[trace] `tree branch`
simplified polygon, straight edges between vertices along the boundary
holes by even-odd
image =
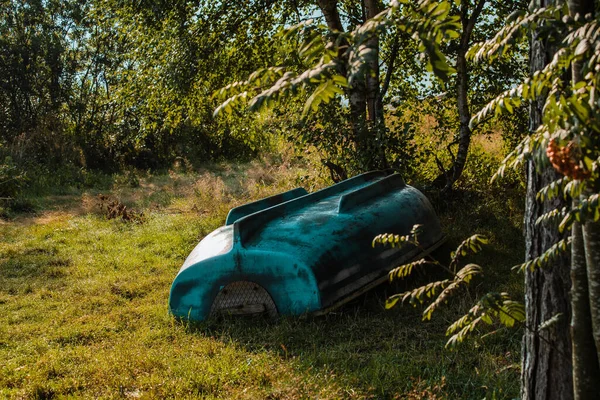
[[[477,20],[482,11],[485,4],[487,0],[480,0],[476,5],[474,10],[470,17],[468,18],[467,22],[463,36],[465,39],[465,45],[468,46],[472,32],[475,26]]]
[[[399,49],[399,40],[397,34],[392,45],[392,50],[389,59],[384,82],[380,94],[380,100],[383,104],[383,99],[388,91],[392,75],[394,68],[395,61],[397,57]]]
[[[337,0],[318,0],[317,3],[322,12],[325,17],[328,26],[331,30],[340,32],[344,32],[344,29],[340,19],[339,13],[337,7]]]

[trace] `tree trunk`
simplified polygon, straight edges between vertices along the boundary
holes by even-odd
[[[592,335],[592,321],[590,311],[590,300],[588,288],[588,280],[586,268],[586,253],[584,249],[584,242],[581,224],[575,221],[572,228],[571,261],[571,301],[572,313],[571,326],[574,400],[598,399],[600,392],[598,386],[600,371],[596,352],[590,351],[595,348],[594,339]],[[572,207],[576,207],[578,202],[574,199]]]
[[[380,98],[380,87],[379,83],[380,77],[379,62],[378,56],[372,58],[368,64],[368,70],[366,78],[367,103],[368,117],[369,122],[377,124],[381,122],[383,118],[383,107]],[[374,17],[380,12],[377,0],[365,0],[366,20],[368,20]],[[375,54],[379,55],[379,38],[374,34],[366,43],[369,48],[375,51]]]
[[[590,313],[592,325],[592,331],[596,352],[596,358],[597,364],[600,363],[600,223],[586,220],[583,230],[583,235],[587,268],[587,274],[589,298]],[[596,383],[600,382],[600,371],[596,376]],[[592,346],[587,350],[591,352]],[[599,387],[596,392],[600,392]]]
[[[460,177],[464,169],[466,162],[471,139],[471,131],[469,124],[471,117],[467,95],[469,77],[467,68],[466,53],[468,49],[468,41],[464,49],[462,45],[457,54],[456,68],[457,72],[457,105],[459,121],[458,150],[453,164],[449,174],[448,174],[445,186],[443,190],[446,191],[450,190],[453,185]]]
[[[339,14],[337,7],[337,0],[318,0],[318,5],[325,18],[326,21],[329,28],[334,31],[342,32],[344,31]]]
[[[547,399],[545,400],[567,400],[573,398],[571,351],[571,343],[569,325],[571,314],[569,299],[570,282],[568,257],[557,260],[551,267],[525,272],[525,302],[527,326],[523,339],[522,382],[522,400]],[[543,187],[559,177],[550,167],[538,174],[532,161],[526,165],[527,182],[526,205],[524,225],[526,242],[526,259],[530,260],[540,255],[554,243],[561,239],[556,229],[535,223],[538,217],[551,209],[563,206],[564,201],[559,197],[540,205],[536,200],[536,194]],[[530,59],[531,74],[542,69],[552,57],[548,50],[534,32],[531,42]],[[534,131],[541,124],[543,99],[539,99],[530,106],[530,130]],[[558,314],[563,314],[558,322],[545,330],[537,333],[537,326]],[[534,0],[535,7],[541,7],[551,5],[548,0]]]
[[[385,150],[382,145],[381,137],[383,133],[383,107],[380,99],[378,51],[379,45],[378,37],[374,36],[365,43],[375,50],[376,57],[369,63],[366,76],[361,79],[355,79],[351,88],[346,91],[349,100],[350,118],[354,140],[359,158],[361,159],[362,169],[366,170],[387,168],[387,161],[385,155]],[[329,29],[333,31],[344,32],[337,6],[338,0],[317,0],[318,5],[325,18]],[[365,18],[371,18],[379,13],[379,6],[377,0],[365,0]],[[347,63],[347,54],[340,50],[340,56],[343,65]],[[343,67],[344,71],[339,72],[345,76],[347,68]]]
[[[350,117],[350,123],[352,127],[353,139],[359,154],[367,152],[363,145],[366,136],[366,91],[364,81],[355,80],[353,86],[345,91],[349,101]],[[344,30],[338,10],[338,0],[317,0],[318,5],[325,18],[328,27],[331,31],[344,32]],[[341,60],[339,73],[345,77],[347,73],[347,54],[345,50],[340,50],[338,56]],[[349,44],[345,42],[341,44]],[[330,167],[330,172],[333,172]]]
[[[469,126],[471,115],[468,98],[469,80],[468,64],[466,58],[466,54],[470,45],[472,32],[487,0],[479,0],[475,5],[469,17],[469,8],[470,2],[466,0],[461,0],[460,13],[460,17],[462,28],[460,41],[456,56],[456,69],[457,73],[456,82],[456,90],[457,110],[459,118],[459,129],[457,141],[458,147],[457,152],[450,170],[437,177],[434,182],[435,185],[443,185],[443,192],[449,191],[462,174],[466,163],[472,132]]]
[[[600,398],[600,390],[598,386],[600,379],[600,273],[598,267],[600,263],[600,230],[597,222],[588,220],[584,224],[583,228],[577,220],[573,225],[572,244],[572,258],[571,275],[572,281],[571,302],[573,313],[571,326],[573,355],[573,374],[574,398],[583,400]],[[569,14],[574,17],[578,14],[583,15],[594,12],[594,0],[568,0]],[[573,86],[583,80],[581,62],[572,62],[571,69]],[[584,196],[588,196],[596,192],[594,182],[590,181]],[[577,199],[573,199],[572,208],[578,207],[579,203]]]
[[[580,242],[577,250],[584,259],[578,264],[580,284],[575,293],[575,283],[573,284],[572,301],[574,313],[572,328],[575,322],[575,306],[581,307],[581,331],[577,338],[573,333],[573,346],[574,382],[576,398],[600,398],[600,389],[596,388],[595,394],[593,384],[600,382],[600,224],[588,219],[584,224],[582,234],[580,231]],[[594,0],[567,0],[569,14],[574,17],[578,14],[583,15],[594,12]],[[581,62],[574,62],[571,69],[573,85],[583,80]],[[586,197],[598,192],[598,183],[590,180],[585,193]],[[585,347],[588,354],[575,354],[575,347]],[[574,225],[581,229],[577,221]],[[581,370],[581,378],[577,374]],[[577,206],[574,200],[573,207]],[[571,267],[575,270],[575,264]],[[573,247],[573,252],[577,248]],[[595,348],[595,353],[591,350]],[[582,395],[578,396],[579,391]]]
[[[365,81],[361,79],[355,79],[351,88],[346,91],[349,99],[350,115],[354,138],[358,154],[363,159],[368,158],[369,152],[369,131],[367,125],[366,102],[366,88]],[[369,162],[365,162],[365,164],[369,164]],[[369,165],[365,168],[369,169]]]
[[[571,345],[569,326],[571,315],[569,299],[569,264],[568,257],[563,257],[547,268],[538,268],[533,271],[527,270],[525,274],[525,301],[527,328],[523,336],[522,387],[521,395],[523,400],[545,399],[550,400],[567,400],[573,398],[572,384]],[[561,207],[562,199],[554,199],[552,203],[539,204],[534,196],[544,186],[557,179],[555,172],[550,168],[541,174],[536,173],[533,165],[530,161],[527,166],[527,189],[525,219],[524,223],[526,240],[526,259],[530,260],[540,255],[553,244],[561,238],[554,228],[536,225],[535,221],[542,214],[555,207]],[[557,323],[542,331],[538,332],[536,327],[560,313],[562,315]],[[532,107],[532,120],[535,121],[541,110],[537,101]]]
[[[385,154],[385,149],[383,137],[386,133],[385,128],[383,105],[380,94],[379,44],[379,39],[377,35],[373,35],[367,42],[366,45],[373,50],[375,55],[368,63],[366,78],[366,96],[368,127],[370,131],[367,140],[371,145],[369,151],[372,155],[372,160],[369,164],[367,169],[384,169],[389,167]],[[379,3],[377,0],[365,0],[366,21],[374,17],[380,12]]]

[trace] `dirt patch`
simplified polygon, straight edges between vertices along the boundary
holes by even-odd
[[[79,196],[55,196],[44,199],[50,203],[47,209],[31,217],[33,223],[40,224],[46,224],[65,221],[73,217],[93,213],[97,213],[99,209],[99,201],[97,196],[88,193],[84,193]]]
[[[99,203],[97,197],[87,193],[77,196],[48,196],[43,198],[42,203],[43,210],[33,213],[25,213],[17,215],[16,217],[8,220],[0,219],[0,225],[16,224],[23,225],[39,224],[43,225],[60,222],[64,222],[74,217],[91,213],[97,213],[99,209]]]
[[[45,211],[41,215],[33,217],[31,222],[35,224],[40,224],[44,225],[53,223],[62,222],[66,221],[72,218],[74,214],[68,212],[62,211]]]

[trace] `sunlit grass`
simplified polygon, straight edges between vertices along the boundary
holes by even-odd
[[[479,261],[494,272],[466,297],[456,300],[427,324],[420,321],[420,310],[402,306],[386,312],[382,305],[386,296],[396,289],[386,285],[323,318],[241,319],[193,326],[177,322],[168,314],[167,303],[170,284],[188,253],[202,237],[223,223],[229,208],[306,183],[314,189],[326,184],[308,166],[257,162],[244,165],[213,165],[203,170],[154,176],[141,174],[137,183],[126,180],[115,182],[110,190],[91,189],[56,199],[41,198],[38,214],[24,214],[0,223],[0,398],[238,398],[256,399],[425,398],[509,398],[517,396],[520,332],[506,331],[469,342],[453,352],[444,349],[446,327],[483,291],[500,278],[521,258],[518,240],[505,238],[519,230],[511,218],[491,220],[489,214],[507,212],[508,202],[489,202],[478,197],[469,205],[456,202],[439,208],[452,244],[480,228],[495,240]],[[145,213],[144,223],[128,223],[117,219],[107,220],[98,207],[97,193],[105,193]],[[502,284],[518,291],[518,276]]]

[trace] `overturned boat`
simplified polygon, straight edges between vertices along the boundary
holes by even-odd
[[[298,315],[308,313],[324,313],[352,299],[386,280],[388,272],[396,266],[418,259],[442,243],[443,237],[439,221],[430,203],[422,193],[405,183],[399,174],[383,171],[373,171],[352,178],[310,194],[299,188],[235,208],[230,211],[224,225],[205,237],[189,255],[172,284],[169,302],[170,311],[177,317],[198,321],[204,320],[211,316],[260,314],[277,315]],[[408,234],[415,224],[423,225],[419,238],[420,247],[406,246],[399,248],[373,248],[371,244],[374,237],[381,233]]]

